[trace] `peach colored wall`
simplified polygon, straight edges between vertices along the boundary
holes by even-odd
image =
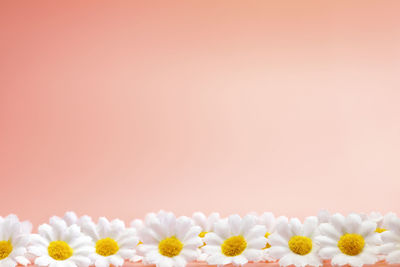
[[[72,210],[95,217],[102,215],[130,220],[161,208],[188,215],[195,211],[219,211],[223,214],[270,210],[276,213],[303,217],[324,208],[334,211],[400,211],[400,37],[400,1],[234,1],[223,1],[47,1],[1,1],[0,6],[0,192],[1,197],[0,214],[14,213],[37,224],[52,215]]]

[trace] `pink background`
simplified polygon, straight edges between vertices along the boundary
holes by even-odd
[[[15,213],[38,224],[52,215],[62,215],[67,209],[95,217],[102,215],[130,220],[161,208],[188,215],[195,211],[219,211],[224,214],[271,210],[277,214],[305,217],[325,208],[335,211],[400,211],[400,36],[400,1],[228,1],[75,1],[1,1],[0,6],[0,151],[0,215]]]

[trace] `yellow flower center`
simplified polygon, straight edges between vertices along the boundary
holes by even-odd
[[[178,239],[174,236],[166,238],[159,242],[158,248],[161,255],[169,257],[173,257],[179,255],[183,247],[183,243]]]
[[[202,231],[199,235],[199,237],[204,238],[205,236],[208,232],[206,231]]]
[[[56,260],[65,260],[72,256],[73,252],[73,249],[64,241],[51,241],[48,247],[48,252],[49,256]]]
[[[364,238],[359,234],[347,234],[349,233],[342,235],[338,242],[337,246],[338,246],[342,253],[347,254],[345,255],[353,256],[357,255],[362,252],[363,248],[364,248],[365,242]]]
[[[233,236],[225,240],[224,242],[221,246],[221,250],[224,255],[227,256],[231,257],[240,255],[246,248],[247,247],[247,243],[244,237],[240,235],[236,236]]]
[[[0,260],[7,258],[12,251],[13,249],[13,247],[10,241],[0,241]]]
[[[312,241],[309,237],[303,236],[294,236],[289,240],[288,244],[291,251],[299,255],[305,255],[311,252],[312,248]]]
[[[380,233],[387,231],[387,229],[383,228],[381,228],[377,227],[375,231],[375,232]]]
[[[96,242],[95,249],[96,247],[96,253],[102,256],[108,256],[113,255],[118,252],[119,248],[118,244],[114,239],[107,237],[108,238],[100,239]]]
[[[262,249],[267,249],[271,247],[271,245],[267,242],[264,248]],[[265,238],[268,238],[270,234],[271,233],[267,232],[266,231]]]

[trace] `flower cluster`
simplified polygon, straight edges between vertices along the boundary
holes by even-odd
[[[241,266],[249,262],[278,262],[280,266],[293,265],[297,267],[314,266],[322,266],[325,260],[329,260],[332,265],[340,266],[347,265],[358,267],[384,260],[388,263],[400,263],[400,219],[393,212],[383,216],[377,212],[368,215],[352,213],[346,216],[337,213],[332,215],[324,210],[316,216],[307,217],[303,222],[296,218],[276,217],[271,213],[256,214],[252,213],[242,217],[236,214],[223,219],[218,213],[212,213],[208,217],[198,211],[190,217],[177,217],[170,212],[149,213],[144,220],[135,220],[127,227],[123,221],[117,219],[110,221],[101,216],[96,223],[88,216],[77,217],[74,212],[67,212],[62,218],[54,216],[46,223],[39,226],[37,233],[31,233],[32,225],[28,222],[21,222],[14,214],[0,219],[0,267],[13,267],[18,264],[26,266],[32,262],[38,266],[61,267],[83,267],[94,266],[99,267],[122,266],[125,261],[141,262],[145,265],[153,264],[159,267],[183,267],[193,261],[203,261],[211,265],[223,265],[230,264]]]

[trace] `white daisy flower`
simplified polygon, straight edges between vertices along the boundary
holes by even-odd
[[[286,266],[293,265],[297,267],[303,267],[307,265],[314,266],[321,266],[322,263],[318,255],[319,246],[315,239],[318,234],[318,218],[314,216],[306,218],[303,224],[296,218],[291,219],[288,224],[283,221],[278,224],[274,233],[269,236],[269,242],[271,246],[269,249],[269,253],[271,257],[278,259],[281,266]]]
[[[210,232],[214,232],[214,224],[218,221],[219,221],[220,217],[219,213],[213,212],[215,213],[211,213],[208,217],[204,214],[200,212],[196,212],[192,214],[192,219],[195,225],[201,227],[201,232],[199,235],[203,240],[203,246],[205,245],[204,240],[205,235]],[[207,254],[203,253],[201,248],[199,248],[199,256],[197,260],[200,261],[205,261],[207,257]]]
[[[287,224],[288,222],[288,218],[284,216],[281,216],[277,218],[275,218],[274,214],[270,212],[264,212],[264,213],[259,216],[258,215],[258,220],[257,224],[264,225],[266,228],[265,238],[267,238],[267,241],[263,249],[263,260],[268,261],[274,261],[275,259],[271,257],[269,253],[269,249],[271,246],[268,241],[269,236],[273,233],[275,232],[276,226],[278,223],[282,222]]]
[[[145,223],[145,227],[139,231],[139,238],[143,244],[138,245],[139,250],[143,255],[143,262],[146,264],[154,264],[158,267],[184,267],[189,262],[197,259],[198,255],[198,248],[203,243],[199,235],[201,231],[201,227],[194,226],[190,218],[186,217],[182,217],[176,218],[173,213],[161,211],[157,214],[151,213],[146,216]]]
[[[135,230],[136,234],[144,228],[145,226],[143,221],[139,219],[136,219],[131,222],[130,226]],[[137,262],[142,261],[143,257],[137,253],[136,249],[135,252],[133,256],[129,259],[132,262]],[[138,245],[143,243],[139,240],[137,245]]]
[[[29,242],[30,236],[31,224],[28,222],[20,222],[17,216],[13,215],[10,215],[5,218],[1,217],[0,222],[0,266],[5,267],[13,267],[18,264],[27,265],[31,263],[26,257],[27,250],[27,246]]]
[[[94,243],[94,250],[89,256],[93,264],[97,267],[107,267],[111,265],[116,266],[122,266],[125,259],[130,259],[135,253],[134,249],[138,242],[138,239],[136,235],[136,231],[132,228],[126,228],[124,222],[118,219],[113,220],[110,222],[104,217],[100,217],[97,224],[90,222],[85,223],[82,227],[82,232],[91,237]]]
[[[257,261],[262,260],[263,252],[267,239],[264,237],[266,230],[265,226],[261,225],[257,225],[257,220],[256,216],[248,215],[242,218],[238,215],[232,215],[226,219],[216,222],[214,232],[207,233],[205,236],[205,241],[206,245],[202,248],[205,253],[208,254],[207,260],[208,264],[215,265],[223,265],[232,263],[235,265],[243,265],[250,261]]]
[[[362,220],[361,216],[357,214],[351,214],[345,217],[340,214],[334,214],[331,218],[331,222],[321,224],[319,228],[320,230],[320,235],[316,238],[319,242],[321,246],[319,254],[324,259],[331,259],[332,265],[344,265],[348,264],[352,266],[359,267],[365,264],[373,264],[378,261],[378,247],[381,242],[379,234],[375,232],[376,228],[376,223],[369,220]]]
[[[388,219],[387,224],[387,230],[382,232],[381,235],[383,241],[384,241],[382,246],[380,248],[380,252],[385,254],[386,255],[386,261],[390,264],[400,263],[400,219],[395,216],[392,216]]]
[[[52,217],[57,218],[63,220],[66,224],[68,226],[75,224],[79,225],[80,226],[86,223],[91,222],[92,222],[92,220],[90,216],[85,215],[79,218],[78,217],[75,212],[71,211],[69,211],[65,213],[63,217],[54,216]]]
[[[383,233],[385,231],[389,229],[389,223],[393,218],[397,218],[397,216],[395,213],[391,212],[388,213],[384,215],[378,212],[372,212],[368,215],[368,219],[375,222],[377,225],[377,227],[375,231],[379,233]]]
[[[89,236],[85,236],[80,230],[79,226],[75,224],[70,226],[66,225],[65,221],[54,217],[50,219],[50,223],[40,225],[38,229],[38,234],[31,235],[32,242],[29,248],[29,252],[36,256],[35,264],[40,266],[61,267],[85,267],[89,266],[91,262],[88,256],[93,250],[93,245]]]

